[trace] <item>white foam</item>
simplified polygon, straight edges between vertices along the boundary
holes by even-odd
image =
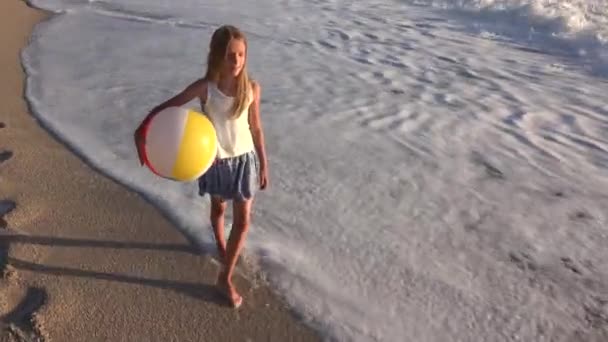
[[[489,14],[497,13],[501,16],[503,21],[513,21],[518,19],[533,26],[549,26],[553,24],[558,24],[552,28],[563,31],[554,33],[558,34],[562,33],[566,34],[590,30],[595,31],[599,38],[606,38],[608,18],[606,14],[608,9],[608,1],[604,0],[411,0],[419,4],[429,4],[437,7],[455,9],[459,8],[471,11]]]
[[[202,75],[209,36],[218,23],[234,23],[244,28],[250,40],[250,69],[263,86],[262,110],[271,172],[271,188],[257,198],[246,252],[266,271],[272,284],[310,322],[337,340],[374,341],[446,341],[549,340],[571,336],[588,340],[602,335],[601,321],[608,295],[606,208],[608,204],[608,108],[605,104],[606,80],[591,75],[584,59],[505,44],[498,36],[473,34],[460,19],[449,13],[395,2],[289,1],[176,2],[146,1],[38,1],[34,3],[65,13],[39,25],[23,56],[28,76],[27,97],[37,117],[91,163],[115,179],[144,193],[174,218],[184,232],[205,247],[213,242],[206,220],[209,201],[197,197],[196,183],[180,184],[161,179],[138,166],[131,133],[148,110]]]

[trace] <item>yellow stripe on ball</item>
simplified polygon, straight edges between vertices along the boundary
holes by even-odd
[[[217,153],[217,139],[215,130],[210,120],[204,115],[195,111],[189,110],[187,120],[182,135],[182,137],[172,172],[172,178],[185,181],[196,179],[208,169],[214,161]]]

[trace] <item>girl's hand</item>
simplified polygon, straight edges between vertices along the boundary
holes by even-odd
[[[268,173],[266,168],[265,167],[261,167],[263,168],[260,168],[260,176],[259,174],[260,188],[261,190],[265,190],[267,188],[268,184]]]

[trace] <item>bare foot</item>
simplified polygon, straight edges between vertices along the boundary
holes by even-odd
[[[242,304],[243,300],[242,296],[237,292],[235,287],[231,283],[226,281],[225,277],[224,272],[221,272],[218,277],[217,283],[216,285],[222,294],[230,301],[231,305],[235,308],[239,308]]]

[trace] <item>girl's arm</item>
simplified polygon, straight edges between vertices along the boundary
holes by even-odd
[[[145,143],[142,133],[144,128],[153,117],[157,113],[169,107],[175,106],[178,107],[183,105],[189,102],[198,96],[204,102],[206,101],[207,91],[207,85],[205,79],[199,79],[189,85],[179,93],[173,97],[153,108],[140,124],[134,133],[134,139],[139,159],[140,165],[144,165],[144,157],[142,147]]]
[[[265,187],[265,185],[267,174],[267,162],[264,137],[260,115],[260,110],[261,86],[256,82],[252,82],[252,87],[254,98],[249,110],[249,123],[256,151],[258,155],[260,162],[261,173],[264,177],[262,187]]]
[[[195,98],[199,96],[204,103],[207,95],[206,87],[207,85],[204,79],[199,79],[189,85],[183,90],[179,93],[173,97],[153,108],[148,114],[145,118],[140,125],[138,129],[145,126],[152,117],[157,113],[169,107],[178,107],[183,105],[189,102]]]

